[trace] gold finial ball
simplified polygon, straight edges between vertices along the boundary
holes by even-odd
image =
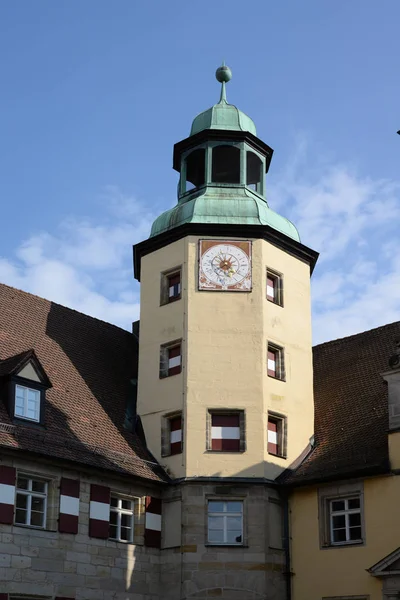
[[[215,75],[217,80],[221,83],[225,82],[226,83],[230,81],[232,77],[232,73],[230,68],[224,65],[219,67],[216,71]]]

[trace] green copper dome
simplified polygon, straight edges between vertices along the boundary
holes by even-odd
[[[222,84],[220,102],[196,117],[193,122],[190,136],[176,145],[174,152],[174,167],[180,174],[177,205],[158,216],[152,226],[150,238],[185,224],[242,225],[253,225],[268,226],[296,241],[300,241],[297,229],[289,220],[270,209],[265,196],[265,174],[268,170],[273,150],[262,141],[256,137],[256,129],[252,120],[234,106],[227,103],[225,85],[231,78],[230,68],[224,65],[216,71],[217,80]],[[191,136],[204,131],[196,140],[192,140]]]
[[[251,133],[256,136],[256,128],[254,123],[251,118],[241,111],[235,106],[228,103],[226,97],[226,91],[225,84],[231,79],[232,75],[228,66],[222,65],[216,72],[216,79],[222,83],[221,91],[221,95],[219,103],[196,116],[192,124],[190,136],[194,135],[199,132],[208,129],[239,131],[246,131]]]
[[[201,194],[194,194],[187,200],[166,211],[156,218],[152,226],[150,238],[166,231],[187,223],[231,224],[242,225],[267,225],[295,240],[300,242],[300,236],[295,226],[289,220],[270,209],[266,201],[249,190],[242,188],[220,188],[208,186]]]

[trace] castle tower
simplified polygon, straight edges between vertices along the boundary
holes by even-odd
[[[221,87],[220,102],[194,119],[189,137],[174,145],[173,167],[180,174],[177,205],[159,216],[153,224],[150,238],[134,246],[135,276],[141,283],[140,343],[137,410],[141,417],[149,449],[175,478],[200,477],[240,477],[273,479],[301,453],[313,432],[313,405],[310,295],[310,274],[317,257],[316,253],[301,244],[298,232],[292,223],[269,208],[266,198],[265,177],[274,151],[257,136],[253,120],[227,101],[225,87],[231,76],[230,68],[223,66],[215,72]]]

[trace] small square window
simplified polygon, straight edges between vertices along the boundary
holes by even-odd
[[[282,275],[267,269],[267,299],[272,302],[281,306],[283,306],[283,280]]]
[[[160,378],[163,378],[178,374],[181,372],[182,365],[181,344],[180,342],[161,346],[160,351]]]
[[[329,503],[330,539],[332,545],[347,543],[356,543],[362,541],[362,531],[361,506],[360,497],[355,497],[351,498],[332,499]]]
[[[268,453],[277,456],[284,458],[286,454],[285,450],[286,440],[285,421],[286,421],[285,417],[269,413],[268,416],[268,428],[267,433]]]
[[[48,485],[46,481],[34,478],[30,478],[27,476],[19,475],[17,479],[15,518],[15,524],[44,529],[46,524],[47,499]]]
[[[163,305],[171,303],[176,301],[181,298],[181,271],[180,267],[161,274],[161,289],[160,304]]]
[[[132,500],[126,499],[111,495],[110,508],[109,538],[116,541],[133,543],[134,525],[134,501]]]
[[[41,394],[40,390],[34,389],[16,384],[15,387],[15,401],[14,416],[18,418],[24,419],[36,422],[40,422],[40,406]]]
[[[208,450],[224,452],[243,452],[245,449],[245,438],[244,415],[244,411],[215,411],[209,411],[209,427],[207,448]]]
[[[243,501],[231,501],[209,500],[208,503],[208,543],[218,545],[243,545]]]
[[[267,361],[267,372],[269,376],[274,378],[283,380],[285,379],[284,356],[284,352],[283,348],[274,345],[268,342]]]

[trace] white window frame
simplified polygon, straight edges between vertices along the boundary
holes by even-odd
[[[333,498],[329,500],[329,513],[330,535],[330,539],[331,545],[341,545],[362,543],[363,539],[362,512],[361,498],[357,495],[352,496]],[[334,531],[338,529],[333,527],[333,516],[345,516],[345,522],[346,540],[340,541],[334,541]],[[352,539],[350,537],[349,514],[360,514],[360,529],[361,533],[360,538]],[[341,501],[345,503],[345,507],[343,510],[333,511],[333,502],[339,502]],[[348,506],[349,500],[359,499],[359,508],[350,509]]]
[[[220,546],[224,545],[233,546],[244,546],[244,538],[243,534],[244,530],[243,524],[244,514],[244,503],[242,499],[232,499],[228,501],[215,498],[209,498],[207,504],[207,543],[210,545],[215,545]],[[219,542],[210,541],[209,530],[209,516],[214,517],[223,517],[223,523],[224,541],[217,541]],[[229,517],[241,517],[241,542],[228,542],[227,539],[227,522]],[[219,502],[225,505],[231,503],[241,503],[242,508],[241,512],[214,512],[210,511],[210,502]]]
[[[27,420],[34,422],[40,422],[41,402],[41,394],[40,390],[39,390],[18,384],[15,384],[14,412],[14,417]],[[32,418],[28,416],[28,392],[34,392],[34,393],[38,395],[37,406],[37,418]],[[22,415],[16,413],[17,405],[16,407],[17,399],[17,392],[18,388],[24,391],[24,406],[23,410],[24,414]]]
[[[14,524],[17,526],[23,526],[38,529],[46,529],[47,515],[48,487],[48,482],[39,477],[34,477],[21,473],[17,473],[17,482],[15,496],[15,507]],[[31,524],[32,502],[32,497],[44,498],[43,524],[40,526]],[[27,506],[26,513],[28,523],[20,523],[16,521],[16,514],[17,510],[25,510],[17,508],[17,499],[18,495],[22,495],[27,496]],[[32,490],[32,481],[37,481],[44,484],[45,492],[37,492]],[[25,478],[28,482],[28,489],[22,489],[18,487],[18,478]]]
[[[110,505],[110,513],[112,512],[117,514],[117,521],[116,525],[117,529],[117,537],[109,537],[109,539],[114,541],[126,543],[133,543],[134,537],[134,532],[135,516],[134,514],[135,500],[131,498],[127,498],[116,494],[111,494],[111,499],[116,499],[118,503],[117,507]],[[121,538],[121,527],[122,515],[127,515],[131,516],[131,525],[130,536],[128,540]],[[122,501],[127,501],[131,503],[131,509],[126,509],[122,508]],[[110,527],[111,525],[111,518],[110,520]]]

